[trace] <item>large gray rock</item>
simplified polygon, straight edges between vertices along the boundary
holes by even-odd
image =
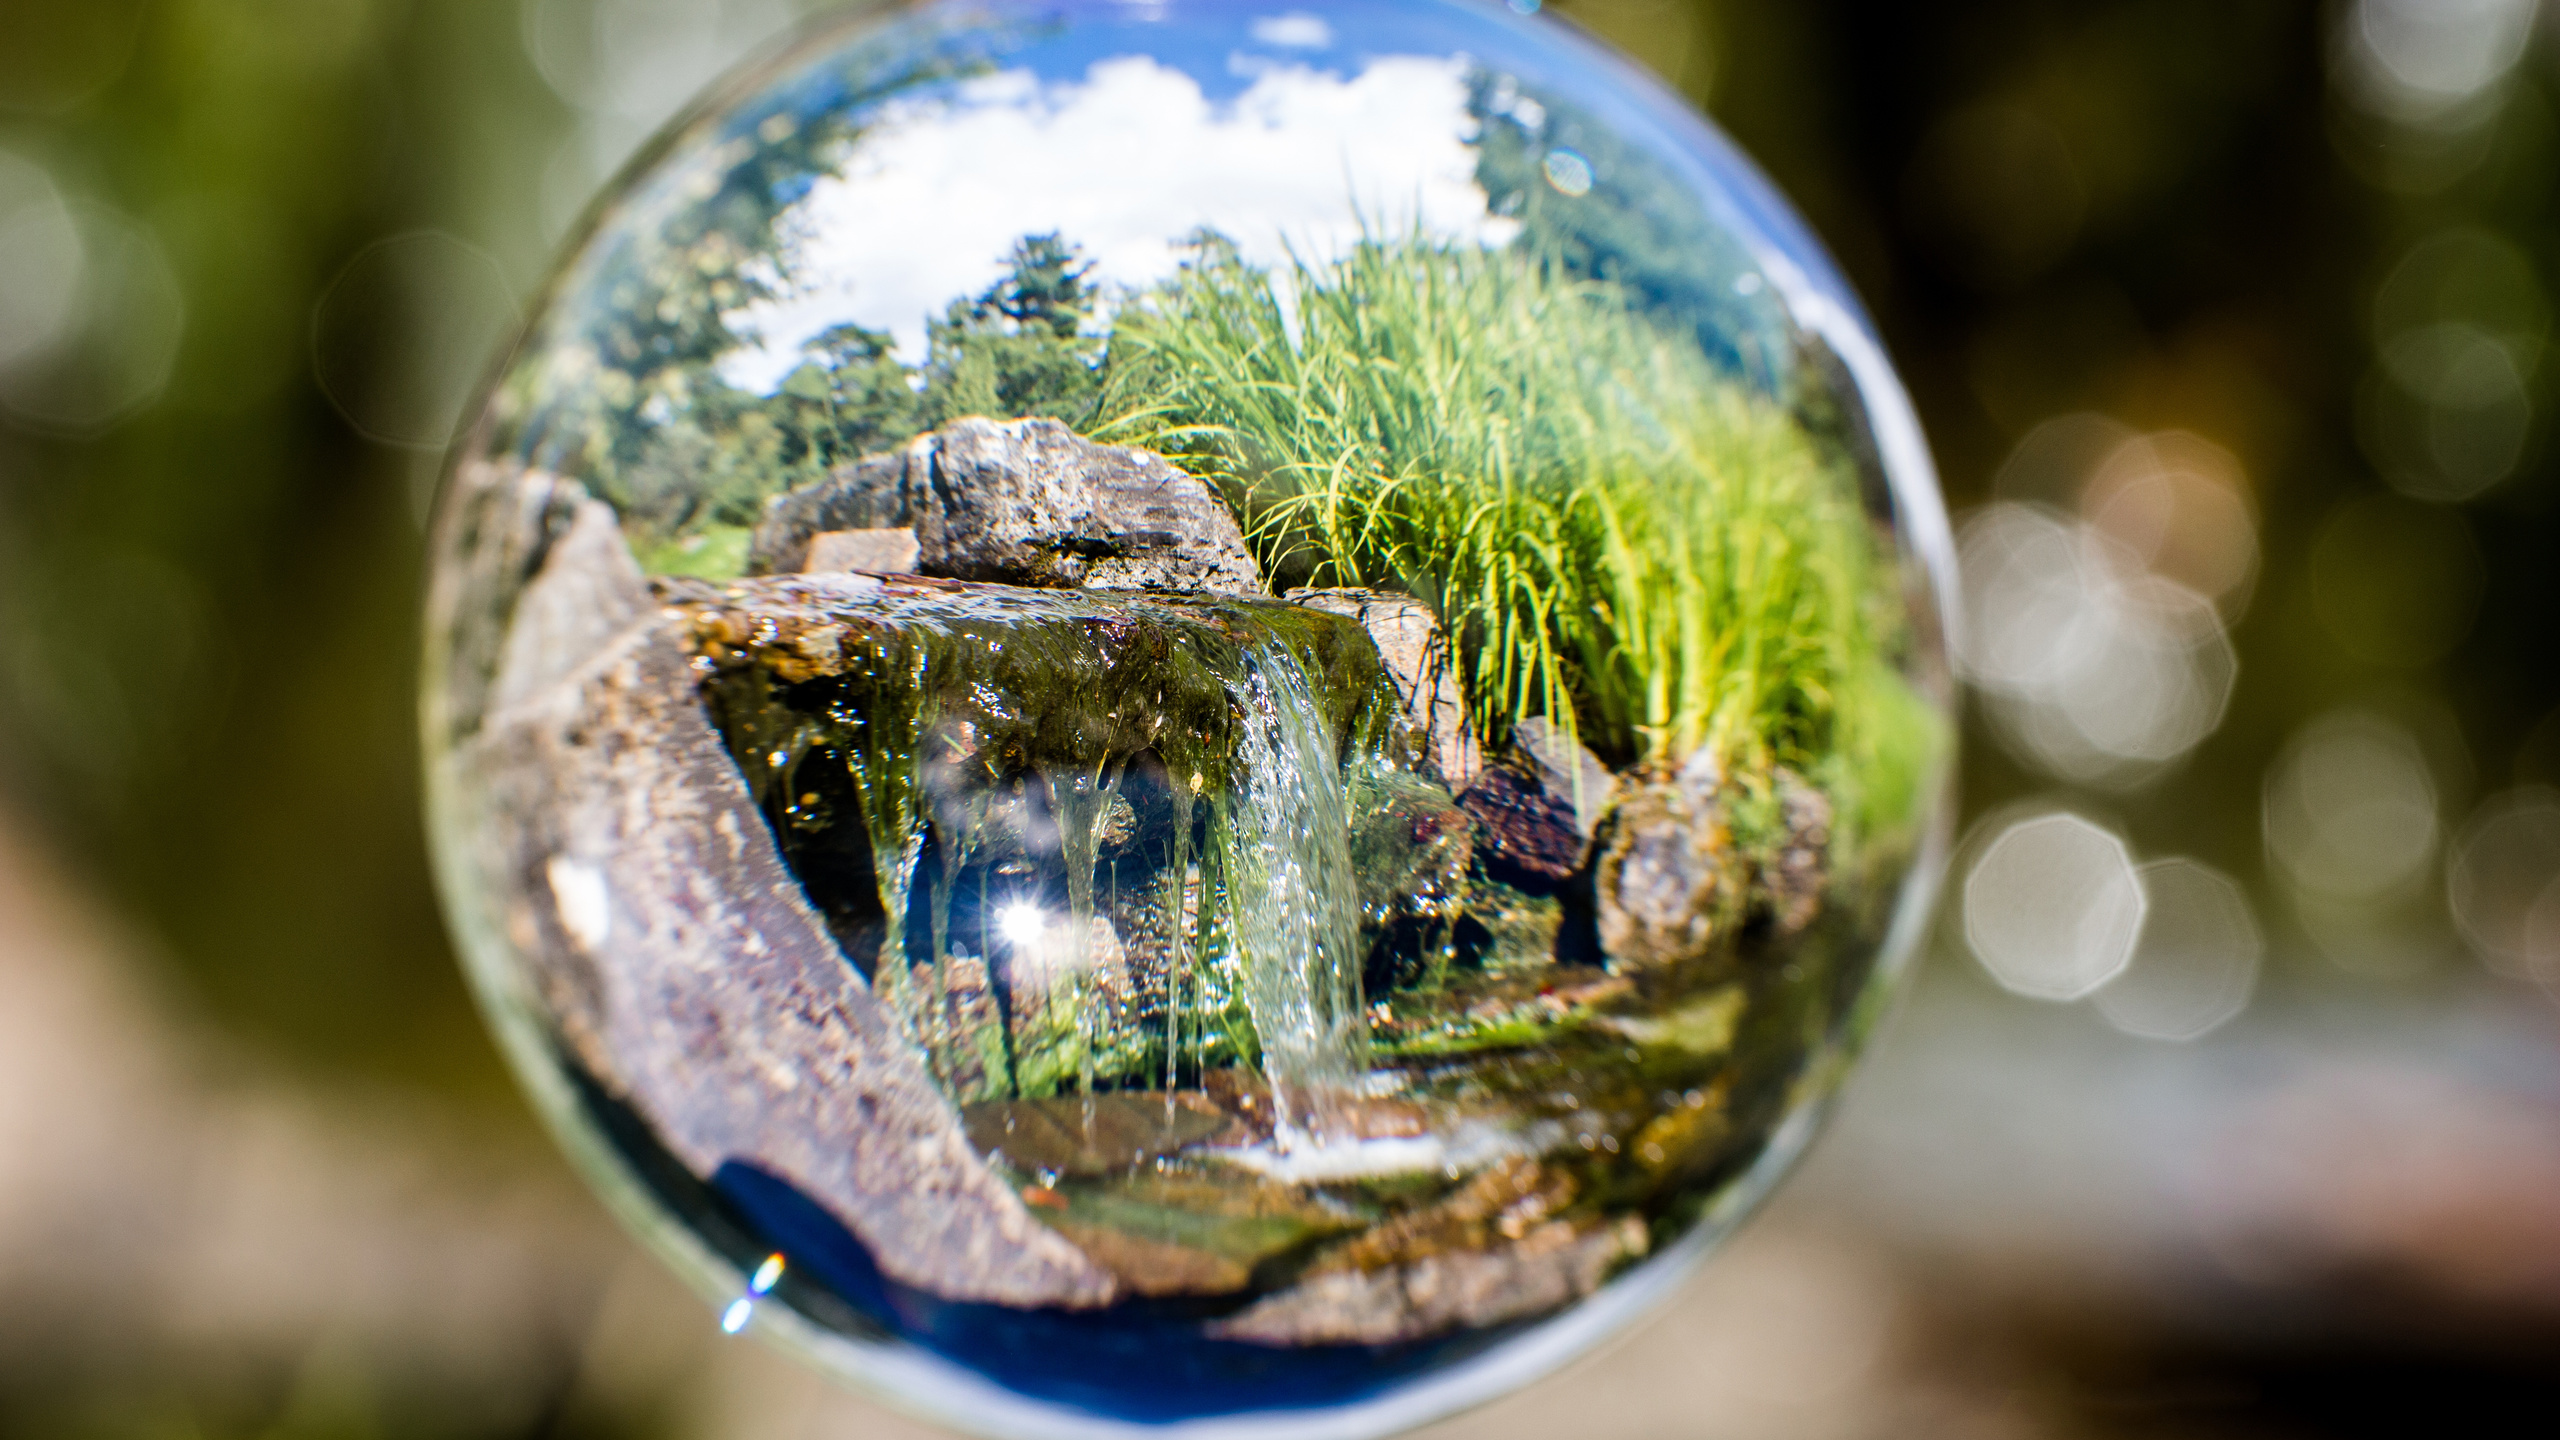
[[[423,724],[433,744],[446,744],[475,731],[486,709],[513,635],[510,623],[524,590],[543,567],[551,546],[568,533],[577,508],[588,499],[582,487],[538,471],[525,471],[483,461],[460,466],[436,514],[433,548],[440,559],[430,578],[422,660]]]
[[[911,442],[901,451],[862,459],[829,478],[770,500],[752,541],[750,573],[783,574],[805,569],[813,537],[828,532],[910,526],[918,537],[920,574],[1018,585],[1260,593],[1262,580],[1233,515],[1205,485],[1150,450],[1093,443],[1053,419],[1031,418],[1005,422],[970,416]]]
[[[702,707],[681,623],[653,603],[606,506],[580,500],[517,603],[483,723],[441,758],[439,822],[471,867],[458,906],[466,935],[502,940],[530,972],[521,997],[596,1080],[645,1119],[668,1150],[701,1177],[734,1160],[794,1184],[860,1237],[892,1278],[948,1298],[1023,1306],[1092,1306],[1115,1298],[1117,1283],[1066,1240],[1036,1221],[972,1148],[959,1116],[809,905]],[[558,514],[556,481],[495,477],[545,497],[491,505],[492,514]]]
[[[1284,598],[1299,604],[1357,620],[1371,636],[1397,688],[1406,725],[1421,742],[1421,760],[1455,792],[1475,782],[1484,765],[1446,638],[1429,607],[1410,596],[1389,595],[1358,588],[1311,588],[1290,591]]]

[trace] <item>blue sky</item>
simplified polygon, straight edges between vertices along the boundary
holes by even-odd
[[[1133,290],[1165,277],[1177,261],[1171,242],[1203,223],[1230,235],[1259,263],[1340,253],[1360,232],[1353,201],[1379,229],[1421,228],[1445,238],[1499,245],[1512,233],[1474,188],[1463,95],[1469,67],[1482,64],[1572,102],[1689,175],[1711,215],[1742,230],[1749,250],[1780,252],[1798,281],[1856,310],[1828,263],[1749,164],[1657,84],[1550,20],[1517,16],[1497,0],[1325,0],[1272,4],[1206,0],[986,0],[942,9],[1008,19],[1021,39],[1000,52],[995,75],[901,97],[881,107],[846,166],[813,184],[790,216],[788,260],[800,292],[732,319],[763,338],[722,366],[734,384],[767,390],[798,362],[801,341],[843,320],[891,331],[907,360],[921,359],[925,317],[995,281],[1014,238],[1055,229],[1088,248],[1106,285]]]

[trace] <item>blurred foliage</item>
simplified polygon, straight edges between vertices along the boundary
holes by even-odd
[[[435,455],[371,443],[330,398],[397,364],[433,297],[387,307],[317,375],[311,315],[336,278],[380,238],[434,230],[485,255],[527,297],[559,239],[560,192],[595,183],[599,128],[543,82],[515,0],[17,3],[0,16],[0,146],[154,238],[184,300],[184,330],[164,391],[115,423],[68,430],[13,414],[0,423],[0,766],[9,791],[114,889],[211,1012],[291,1056],[501,1094],[451,971],[421,863],[408,732],[419,515]],[[2232,718],[2181,774],[2118,803],[2139,838],[2254,874],[2257,776],[2291,725],[2333,699],[2379,692],[2413,695],[2454,714],[2484,786],[2551,767],[2530,737],[2559,698],[2551,467],[2538,424],[2521,472],[2465,507],[2394,500],[2356,445],[2355,396],[2375,362],[2366,306],[2410,243],[2454,223],[2502,233],[2527,257],[2555,238],[2549,56],[2529,55],[2465,166],[2415,184],[2371,179],[2384,144],[2338,117],[2322,6],[2153,0],[1890,7],[1589,0],[1556,8],[1628,47],[1704,102],[1800,205],[1869,298],[1925,417],[1952,497],[1977,500],[2019,435],[2052,414],[2094,408],[2142,428],[2190,427],[2238,453],[2265,518],[2266,571],[2238,636],[2245,664]],[[916,423],[876,336],[835,332],[785,391],[858,449]],[[936,326],[936,364],[954,386],[986,384],[962,340],[991,330],[1038,348],[1038,286],[968,305]],[[1562,237],[1595,271],[1677,300],[1705,266],[1601,236]],[[643,334],[601,336],[645,384],[706,354],[705,303]],[[2427,545],[2333,565],[2356,592],[2334,610],[2383,618],[2343,637],[2311,600],[2319,559],[2401,534]],[[1979,745],[1970,779],[1977,806],[2037,784]],[[999,390],[1059,356],[995,360]],[[752,203],[727,219],[753,233],[773,217]],[[2547,410],[2554,367],[2539,367],[2532,395]],[[2478,605],[2444,604],[2469,575]]]
[[[238,1038],[310,1071],[429,1086],[504,1118],[518,1114],[462,992],[429,890],[417,809],[411,693],[421,517],[437,455],[372,441],[342,405],[401,369],[439,306],[431,294],[383,306],[315,355],[315,310],[377,241],[427,231],[485,260],[529,298],[576,207],[642,122],[579,110],[544,80],[518,0],[13,0],[0,7],[0,149],[44,174],[94,234],[126,236],[136,276],[163,265],[183,324],[161,379],[136,321],[92,324],[56,356],[0,364],[0,392],[51,364],[56,386],[139,387],[122,414],[0,405],[0,795],[82,863],[165,958],[173,987]],[[1801,208],[1867,297],[1921,411],[1955,502],[1979,501],[2020,436],[2051,415],[2096,409],[2142,429],[2189,428],[2234,451],[2250,479],[2266,548],[2230,718],[2180,771],[2110,803],[2143,849],[2195,853],[2244,878],[2262,874],[2257,807],[2266,764],[2306,716],[2354,698],[2423,718],[2448,806],[2518,779],[2560,780],[2560,523],[2549,429],[2560,365],[2522,366],[2534,418],[2517,473],[2463,504],[2398,499],[2361,438],[2359,401],[2381,372],[2376,294],[2417,243],[2457,227],[2498,237],[2539,305],[2560,233],[2560,56],[2542,33],[2491,107],[2451,128],[2394,130],[2345,104],[2332,80],[2334,5],[2304,0],[1932,0],[1922,3],[1564,0],[1552,7],[1620,43],[1707,106]],[[854,448],[904,425],[873,336],[835,334],[822,383],[795,380],[794,399],[851,423]],[[385,1419],[303,1423],[270,1420],[81,1423],[0,1414],[0,1430],[71,1434],[433,1434]],[[1991,745],[1971,747],[1967,784],[1973,810],[2043,787]],[[679,320],[630,340],[635,360],[699,355]],[[1620,280],[1680,289],[1677,266]]]

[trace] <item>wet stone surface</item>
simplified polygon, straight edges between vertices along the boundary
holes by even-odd
[[[1533,798],[1549,864],[1529,870],[1482,808],[1414,767],[1403,698],[1367,629],[1350,617],[1238,596],[1113,594],[857,575],[802,575],[654,584],[656,623],[685,644],[703,704],[785,858],[846,959],[961,1111],[966,1136],[1029,1214],[1133,1296],[1264,1296],[1218,1325],[1219,1336],[1264,1344],[1386,1343],[1507,1321],[1580,1296],[1652,1243],[1619,1197],[1732,1150],[1723,1089],[1702,1090],[1747,1040],[1742,990],[1728,984],[1687,1000],[1608,960],[1588,937],[1589,904],[1558,897],[1605,874],[1604,835],[1643,864],[1642,836],[1712,856],[1724,832],[1684,830],[1561,734],[1526,726],[1489,769]],[[1594,1109],[1585,1098],[1614,1083],[1629,1096],[1622,1111]],[[1682,956],[1712,946],[1715,930],[1681,933]],[[1654,884],[1684,905],[1689,870]],[[1263,1039],[1293,1026],[1297,1048],[1275,1055]]]
[[[1353,619],[1368,632],[1396,686],[1416,765],[1454,790],[1464,791],[1483,770],[1483,757],[1467,709],[1451,648],[1429,607],[1411,597],[1355,588],[1329,589],[1301,588],[1286,593],[1291,602]]]
[[[580,1070],[645,1116],[675,1155],[703,1175],[748,1160],[826,1203],[898,1278],[947,1295],[1011,1304],[1088,1305],[1111,1300],[1118,1287],[1081,1252],[1048,1236],[968,1143],[958,1115],[871,994],[853,981],[705,716],[681,632],[653,605],[603,505],[574,505],[525,596],[479,737],[448,761],[475,784],[488,845],[477,854],[517,900],[492,917],[534,962],[531,979]],[[507,491],[548,484],[538,477],[496,486],[492,504],[513,504]],[[613,637],[599,648],[585,643],[601,628]]]

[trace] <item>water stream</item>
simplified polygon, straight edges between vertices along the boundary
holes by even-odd
[[[1094,890],[1099,826],[1117,795],[1125,769],[1106,760],[1093,768],[1045,774],[1065,874],[1068,908],[1050,1003],[1065,1005],[1072,1026],[1080,1093],[1094,1094],[1097,1053],[1110,1027],[1092,945],[1095,917]]]
[[[1227,875],[1228,932],[1241,964],[1244,997],[1260,1039],[1264,1072],[1272,1087],[1281,1149],[1322,1142],[1334,1104],[1365,1071],[1366,1020],[1361,1010],[1358,889],[1349,851],[1350,822],[1334,736],[1295,657],[1276,645],[1255,651],[1243,691],[1246,719],[1237,753],[1239,776],[1224,804],[1218,834]]]

